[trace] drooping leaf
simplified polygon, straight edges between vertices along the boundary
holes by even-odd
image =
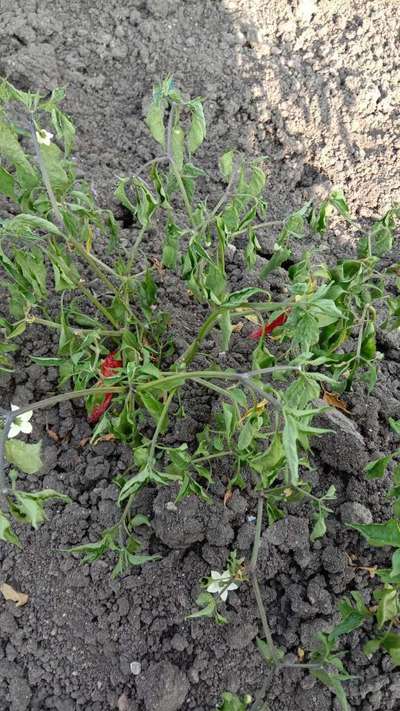
[[[145,121],[150,130],[151,134],[156,141],[164,147],[165,145],[165,131],[164,124],[165,102],[160,99],[154,98],[149,107]]]
[[[0,539],[9,543],[19,546],[21,545],[18,536],[14,532],[11,527],[10,521],[0,509]]]
[[[371,479],[382,478],[385,474],[387,466],[392,459],[393,455],[387,455],[371,461],[368,463],[364,469],[365,475],[367,479]]]
[[[5,600],[15,602],[17,607],[21,607],[27,604],[29,598],[28,594],[16,591],[12,586],[6,583],[2,583],[0,586],[0,592],[3,596]]]
[[[219,168],[222,175],[226,182],[228,182],[231,176],[233,169],[233,163],[235,152],[234,150],[229,150],[222,155],[219,160]]]
[[[206,133],[206,124],[201,99],[198,98],[190,102],[190,107],[192,114],[192,118],[187,140],[188,142],[188,149],[191,154],[194,154],[204,140]]]
[[[358,524],[346,524],[348,527],[358,531],[367,541],[369,545],[378,547],[389,546],[400,548],[400,523],[395,519],[390,519],[384,523]]]
[[[5,455],[8,462],[27,474],[34,474],[38,472],[42,466],[41,455],[41,443],[29,444],[17,439],[8,439],[5,444]]]

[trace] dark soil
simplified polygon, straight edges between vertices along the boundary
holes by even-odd
[[[367,217],[399,198],[399,157],[396,47],[400,14],[394,2],[288,1],[143,0],[69,3],[20,0],[12,4],[0,2],[1,71],[23,89],[67,85],[67,108],[78,127],[78,161],[103,203],[113,206],[110,196],[117,176],[128,174],[155,154],[141,118],[154,81],[171,72],[187,93],[206,95],[209,138],[200,158],[204,167],[213,166],[221,149],[232,146],[267,156],[271,173],[269,197],[271,214],[279,216],[339,182],[361,217]],[[234,549],[248,558],[254,533],[252,491],[236,492],[226,508],[222,502],[230,464],[215,469],[214,507],[189,498],[173,509],[174,490],[147,491],[138,498],[137,508],[153,519],[146,546],[161,553],[163,559],[111,581],[112,560],[84,566],[59,550],[97,537],[117,516],[114,476],[130,463],[130,452],[111,442],[81,446],[90,432],[81,403],[68,403],[35,416],[35,432],[44,442],[43,485],[68,493],[74,504],[49,507],[49,522],[36,532],[24,531],[22,552],[0,543],[1,579],[29,594],[29,603],[21,609],[0,600],[0,709],[6,711],[78,711],[166,711],[214,709],[224,690],[255,694],[268,675],[253,643],[260,627],[255,603],[248,585],[231,594],[226,612],[230,624],[220,628],[210,621],[186,621],[199,589],[198,581],[213,568],[222,570],[229,552]],[[288,517],[264,532],[259,564],[259,577],[276,643],[295,655],[299,647],[310,649],[316,632],[329,629],[337,619],[337,602],[347,592],[360,589],[369,603],[373,584],[363,567],[386,561],[386,551],[370,551],[345,522],[383,520],[388,514],[385,482],[366,482],[361,471],[366,461],[393,447],[386,419],[400,416],[400,367],[397,335],[381,337],[380,348],[385,354],[376,391],[368,399],[361,387],[349,396],[352,418],[335,413],[326,416],[334,433],[316,442],[313,481],[317,493],[334,483],[338,496],[325,538],[309,545],[310,512],[307,506],[292,508]],[[347,686],[351,707],[365,711],[400,709],[400,673],[379,653],[368,661],[361,650],[367,632],[354,632],[344,640],[346,666],[355,677]],[[50,355],[57,339],[39,328],[22,337],[15,373],[1,381],[1,401],[26,403],[57,389],[57,373],[31,364],[30,355]],[[306,674],[295,670],[267,680],[270,711],[338,709],[332,695]],[[166,273],[160,286],[160,302],[170,313],[178,352],[192,336],[202,312]],[[202,391],[189,390],[185,404],[188,414],[169,434],[170,443],[192,442],[211,414],[214,402]],[[239,248],[228,265],[233,285],[254,282],[256,277],[243,274],[243,258]],[[249,342],[236,333],[227,365],[247,363]],[[331,252],[352,249],[347,236],[337,232]],[[210,338],[199,365],[216,346]],[[280,274],[268,285],[279,291],[282,281]],[[46,427],[60,435],[57,443],[46,434]],[[272,236],[262,238],[267,249]]]

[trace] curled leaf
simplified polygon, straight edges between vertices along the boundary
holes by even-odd
[[[28,594],[16,591],[12,586],[5,583],[0,584],[0,591],[5,599],[6,600],[15,602],[17,607],[20,607],[24,605],[28,602]]]

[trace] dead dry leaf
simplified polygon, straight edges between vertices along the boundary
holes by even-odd
[[[112,433],[106,433],[108,434],[101,435],[101,436],[97,438],[96,442],[105,442],[112,441],[116,439],[115,435]]]
[[[346,403],[342,400],[336,395],[328,391],[324,391],[323,400],[329,405],[350,415],[350,412],[347,407]]]
[[[236,333],[240,333],[243,328],[244,324],[242,321],[240,321],[232,327],[232,332]]]
[[[48,436],[54,441],[58,443],[60,440],[61,439],[57,432],[48,428],[46,431]]]
[[[90,440],[90,437],[84,437],[86,438],[82,438],[79,443],[79,447],[83,448],[84,447],[87,445]]]
[[[232,489],[227,489],[224,495],[223,502],[224,506],[228,505],[227,504],[231,499],[233,495],[233,493]]]
[[[243,316],[250,322],[254,324],[259,325],[260,322],[258,317],[254,314],[248,314]]]
[[[26,593],[18,592],[11,586],[6,583],[2,583],[0,586],[0,591],[3,595],[6,600],[15,602],[17,607],[20,607],[24,605],[28,602],[28,596]]]

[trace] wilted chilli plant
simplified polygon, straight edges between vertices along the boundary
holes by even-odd
[[[119,242],[118,226],[111,212],[99,208],[89,186],[77,176],[71,154],[74,138],[73,122],[59,108],[64,92],[56,89],[49,98],[15,89],[5,80],[1,86],[0,190],[18,214],[2,221],[0,229],[0,260],[9,294],[9,309],[0,322],[4,338],[0,350],[3,368],[8,369],[15,338],[31,324],[40,324],[59,333],[59,352],[31,359],[38,364],[59,366],[61,388],[71,383],[73,389],[16,411],[2,410],[1,464],[2,523],[0,535],[15,542],[11,517],[37,524],[29,509],[20,514],[17,504],[17,472],[29,474],[21,456],[10,454],[9,427],[25,413],[69,399],[85,397],[89,421],[94,425],[93,439],[108,434],[132,446],[133,457],[131,471],[116,478],[122,512],[119,522],[96,541],[73,548],[91,562],[111,549],[117,555],[116,574],[149,558],[138,553],[141,544],[133,529],[147,521],[130,513],[134,497],[146,486],[178,485],[177,500],[191,493],[209,501],[214,459],[230,458],[233,474],[227,488],[243,486],[250,473],[257,478],[256,554],[265,513],[270,523],[285,515],[285,505],[306,498],[315,511],[314,539],[323,534],[333,488],[318,498],[300,477],[309,464],[310,439],[325,432],[311,422],[327,405],[320,399],[322,386],[338,394],[350,388],[356,376],[365,380],[371,389],[377,377],[376,302],[384,302],[387,314],[385,328],[396,328],[400,322],[400,302],[396,292],[399,266],[387,264],[399,209],[393,209],[366,231],[352,217],[342,193],[336,189],[318,207],[308,204],[279,223],[266,221],[266,204],[263,197],[266,180],[262,161],[247,162],[233,150],[224,154],[218,163],[225,190],[212,208],[196,187],[205,172],[192,161],[206,135],[202,99],[186,100],[169,78],[155,88],[146,122],[161,152],[132,177],[119,180],[115,195],[133,217],[137,235],[127,249]],[[143,240],[153,227],[158,230],[163,229],[162,265],[179,274],[194,298],[208,306],[208,314],[187,349],[174,359],[174,345],[158,307],[155,268],[148,263]],[[161,438],[168,428],[171,404],[179,401],[182,387],[193,382],[214,394],[220,410],[198,438],[197,448],[167,446]],[[251,335],[256,342],[248,371],[240,372],[222,367],[216,353],[213,367],[197,369],[195,359],[210,331],[218,334],[220,351],[228,351],[234,326],[241,317],[258,325]],[[255,268],[260,235],[276,232],[274,252],[257,276],[259,285],[231,291],[225,265],[236,239],[246,239],[245,259],[248,270]],[[331,214],[340,215],[358,238],[358,256],[329,266],[321,261],[321,243]],[[314,235],[315,245],[287,270],[287,295],[275,301],[267,284],[270,273],[289,261],[292,243],[306,235]],[[49,286],[61,296],[57,316],[49,306]],[[262,614],[255,573],[257,554],[251,563],[253,585]],[[18,440],[25,462],[33,445]],[[270,658],[276,659],[273,643],[264,626]],[[4,456],[14,468],[8,481]],[[109,253],[100,258],[104,243]],[[154,424],[149,437],[149,419]]]

